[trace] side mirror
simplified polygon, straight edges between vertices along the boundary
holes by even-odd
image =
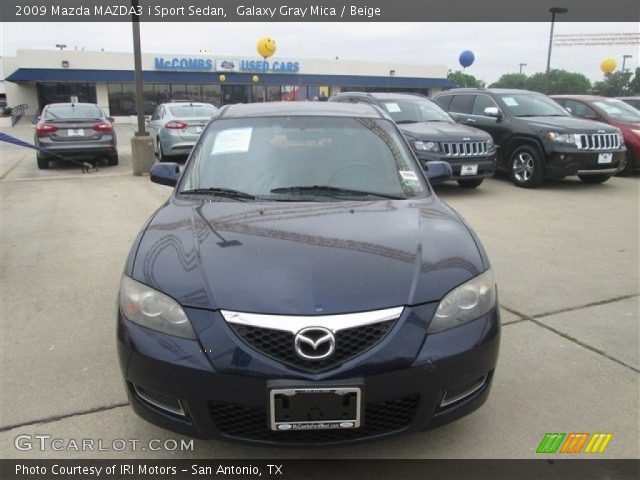
[[[150,123],[151,119],[151,115],[145,115],[145,121],[147,124]]]
[[[110,116],[106,118],[110,123],[113,123],[117,120],[113,117]]]
[[[495,118],[499,121],[502,120],[503,116],[502,112],[500,111],[498,107],[486,107],[484,110],[484,115],[487,116]]]
[[[179,164],[175,163],[158,163],[153,166],[150,172],[150,180],[155,183],[168,186],[175,186],[180,176]]]
[[[448,181],[452,179],[453,175],[452,169],[449,163],[441,161],[430,161],[423,164],[423,167],[431,185],[435,185],[443,183]]]

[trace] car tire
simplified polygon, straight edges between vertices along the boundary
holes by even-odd
[[[161,143],[159,137],[157,140],[157,152],[158,162],[163,162],[165,161],[165,157],[163,152]]]
[[[543,184],[545,180],[545,174],[543,161],[541,152],[535,146],[527,145],[523,145],[516,148],[511,154],[508,166],[510,179],[514,185],[524,188],[535,188]]]
[[[625,160],[626,162],[625,167],[616,175],[623,176],[628,176],[633,174],[635,170],[635,159],[632,151],[628,145]]]
[[[119,159],[118,154],[106,158],[109,166],[114,166],[118,165],[119,161]]]
[[[49,165],[50,165],[49,159],[45,158],[42,157],[38,155],[37,158],[37,163],[38,169],[42,170],[49,169]]]
[[[476,188],[482,184],[483,180],[484,179],[480,178],[478,179],[473,179],[457,180],[457,182],[461,187],[470,189],[475,188]]]
[[[609,174],[597,174],[593,175],[578,175],[579,178],[582,182],[590,184],[597,184],[602,183],[608,180],[613,175]]]

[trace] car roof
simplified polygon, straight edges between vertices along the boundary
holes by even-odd
[[[618,96],[620,97],[615,97],[616,99],[623,100],[640,100],[640,96]]]
[[[224,107],[219,118],[241,118],[258,117],[281,116],[312,116],[345,117],[382,118],[388,118],[381,110],[370,105],[356,103],[352,104],[333,102],[284,101],[282,102],[270,102],[246,104],[235,104]]]
[[[483,93],[506,94],[530,94],[545,95],[539,92],[538,92],[521,89],[486,88],[456,88],[448,90],[438,93],[437,95],[449,94],[464,93]]]
[[[169,102],[161,104],[164,106],[176,106],[195,105],[205,105],[212,106],[216,107],[212,103],[193,101],[175,101],[173,102]]]
[[[75,103],[69,102],[65,102],[67,103],[51,103],[46,105],[45,108],[56,106],[91,106],[98,107],[98,105],[94,103],[85,103],[79,102]]]
[[[345,92],[337,95],[338,97],[345,96],[363,96],[370,97],[381,100],[402,99],[428,99],[428,97],[418,93],[392,92]]]
[[[606,97],[595,95],[588,95],[570,94],[566,95],[558,94],[556,95],[550,95],[551,98],[557,98],[570,99],[588,101],[593,101],[600,100],[608,98]]]

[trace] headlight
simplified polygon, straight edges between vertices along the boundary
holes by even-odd
[[[564,133],[560,133],[548,132],[547,136],[549,140],[560,143],[569,143],[574,144],[577,142],[575,134]]]
[[[196,336],[186,314],[180,305],[170,297],[158,291],[136,281],[125,275],[121,280],[119,302],[121,310],[128,320],[141,326],[175,336],[190,339],[196,339]]]
[[[426,141],[415,141],[411,143],[416,150],[433,152],[437,152],[440,150],[437,142]]]
[[[496,298],[496,287],[492,270],[490,269],[450,291],[440,302],[428,330],[430,334],[447,330],[465,324],[486,314],[495,306]]]

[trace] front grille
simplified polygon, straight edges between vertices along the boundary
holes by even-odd
[[[486,155],[488,151],[487,141],[477,141],[475,142],[445,142],[441,143],[442,149],[445,155],[448,156],[465,157]]]
[[[269,422],[266,408],[239,404],[233,404],[221,402],[209,402],[209,409],[213,420],[218,430],[225,435],[246,439],[291,443],[323,443],[343,441],[373,436],[398,431],[407,428],[415,416],[419,400],[419,395],[415,394],[394,399],[377,402],[369,402],[364,405],[364,414],[363,423],[359,429],[306,430],[290,431],[273,431],[269,429]]]
[[[341,364],[367,351],[380,342],[393,327],[395,320],[390,320],[337,331],[335,335],[336,343],[334,352],[330,357],[320,360],[309,360],[299,357],[296,353],[294,347],[294,334],[286,331],[229,323],[234,332],[247,344],[254,349],[275,360],[293,367],[310,372],[318,372]]]
[[[585,150],[603,150],[620,149],[620,139],[617,133],[609,133],[607,134],[580,134],[579,139],[578,148]]]

